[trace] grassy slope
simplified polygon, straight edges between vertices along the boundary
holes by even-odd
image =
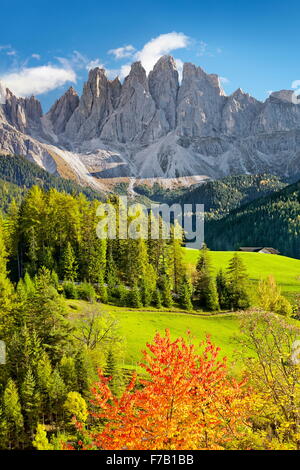
[[[92,305],[86,302],[77,300],[68,301],[70,316],[74,320],[80,316],[84,318],[90,311],[109,312],[119,320],[121,333],[126,341],[124,367],[133,369],[141,359],[141,352],[145,347],[146,343],[152,340],[157,331],[163,333],[166,328],[170,329],[172,337],[184,336],[189,329],[195,339],[195,345],[204,339],[206,334],[210,334],[213,342],[221,348],[220,357],[227,356],[231,361],[236,347],[233,341],[233,336],[239,333],[237,314],[224,314],[217,315],[180,313],[179,311],[159,311],[155,309],[133,309],[100,304]],[[251,279],[256,281],[268,274],[273,274],[284,291],[291,292],[300,291],[300,260],[279,256],[250,253],[240,253],[247,266]],[[222,267],[226,267],[234,252],[211,252],[215,271]],[[198,257],[198,250],[185,249],[185,261],[194,267]]]
[[[251,280],[258,281],[270,274],[274,276],[277,282],[281,287],[283,292],[300,292],[300,260],[281,256],[257,253],[249,253],[239,252],[239,253],[246,265]],[[216,273],[220,268],[226,269],[228,262],[235,252],[225,251],[212,251],[211,255],[213,267]],[[184,257],[187,264],[194,266],[196,264],[200,251],[192,249],[184,249]]]
[[[164,312],[153,309],[146,311],[100,304],[93,304],[92,309],[109,312],[119,320],[121,332],[126,341],[125,354],[125,367],[129,368],[134,367],[141,358],[141,351],[144,350],[147,342],[151,342],[156,332],[164,333],[165,329],[169,328],[172,336],[174,339],[180,336],[185,336],[188,329],[195,338],[195,344],[197,344],[205,338],[206,334],[210,334],[214,343],[221,348],[220,357],[226,356],[232,358],[235,347],[232,341],[232,337],[238,332],[238,321],[235,314],[225,315],[203,316],[184,313],[169,312]],[[66,303],[74,308],[69,308],[73,320],[78,316],[85,316],[85,313],[90,312],[91,305],[86,302],[77,300],[71,300]]]

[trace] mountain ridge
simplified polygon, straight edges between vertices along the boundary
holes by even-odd
[[[129,74],[122,85],[117,76],[113,81],[108,79],[104,69],[96,68],[91,70],[80,97],[72,87],[43,115],[39,101],[34,98],[17,98],[7,88],[4,104],[0,105],[0,153],[23,155],[51,173],[65,175],[99,190],[105,190],[106,185],[124,180],[146,180],[151,184],[158,180],[168,188],[176,183],[187,186],[208,179],[219,179],[230,175],[268,173],[286,177],[300,175],[300,107],[293,102],[293,90],[274,92],[262,103],[240,89],[228,96],[223,92],[218,75],[206,73],[202,68],[189,63],[184,63],[182,80],[180,84],[174,59],[170,56],[162,56],[148,76],[140,62],[133,63]]]

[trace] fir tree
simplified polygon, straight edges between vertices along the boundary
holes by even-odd
[[[8,431],[8,435],[9,447],[12,448],[18,447],[20,441],[22,436],[24,424],[21,408],[17,386],[13,380],[9,379],[5,388],[3,398],[3,409]]]
[[[154,290],[153,297],[153,302],[154,306],[158,309],[161,309],[162,307],[162,299],[160,290],[158,288]]]
[[[217,275],[216,280],[218,294],[219,302],[221,308],[224,309],[228,308],[228,294],[227,279],[225,274],[222,269],[220,269]]]
[[[80,394],[84,396],[86,395],[89,389],[89,383],[88,362],[86,353],[84,349],[80,349],[77,353],[75,357],[75,365],[77,380],[77,389]]]
[[[199,305],[202,307],[212,311],[219,310],[218,294],[217,293],[216,282],[211,272],[211,265],[210,261],[209,252],[205,245],[200,251],[200,253],[196,268],[196,276],[194,282],[195,294],[198,300]]]
[[[25,428],[31,437],[36,426],[38,421],[39,403],[39,396],[36,390],[36,383],[34,377],[30,368],[28,368],[23,382],[21,388],[21,394],[22,408],[24,416]]]
[[[120,377],[120,370],[119,370],[117,361],[113,350],[109,348],[108,354],[107,352],[106,365],[104,371],[104,373],[106,377],[110,377],[109,386],[109,387],[114,394],[115,395],[117,395],[120,389],[121,382]]]
[[[64,355],[61,360],[59,366],[59,371],[62,378],[66,386],[67,391],[75,391],[77,386],[77,376],[76,372],[75,361],[73,357],[69,357],[65,355]]]
[[[231,309],[245,309],[250,306],[249,285],[249,280],[246,268],[240,256],[236,252],[230,261],[227,271],[228,281],[228,299],[229,305]]]
[[[193,288],[187,276],[184,276],[181,282],[181,283],[179,291],[179,300],[181,307],[189,311],[193,310],[192,297]]]
[[[141,294],[137,284],[136,282],[133,287],[128,291],[127,298],[127,305],[131,307],[137,308],[141,308],[142,306]]]
[[[64,280],[73,281],[77,279],[77,263],[73,248],[70,242],[68,242],[63,252],[61,267],[62,276]]]
[[[167,275],[162,275],[159,280],[159,285],[161,293],[162,301],[163,306],[169,308],[173,307],[173,298],[170,283],[170,281]]]

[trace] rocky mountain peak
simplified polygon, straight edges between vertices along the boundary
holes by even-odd
[[[41,127],[42,108],[40,102],[33,96],[26,98],[22,98],[16,97],[7,87],[6,91],[5,102],[2,106],[3,106],[4,115],[8,123],[12,125],[17,129],[22,132],[31,134],[33,130],[34,131]]]
[[[278,103],[281,102],[291,104],[293,104],[293,99],[294,91],[292,90],[279,90],[281,91],[272,92],[269,97],[268,100],[274,103]]]
[[[135,88],[140,85],[145,91],[148,91],[148,81],[146,72],[142,65],[140,61],[136,61],[138,62],[134,62],[131,66],[131,69],[129,75],[125,78],[124,83],[122,89],[122,94],[126,96],[128,90],[132,87]]]
[[[122,87],[122,85],[119,79],[119,77],[116,77],[114,80],[110,81],[111,96],[113,108],[115,109],[118,105],[121,93]]]
[[[229,96],[224,95],[218,75],[206,73],[202,68],[189,63],[184,64],[182,81],[179,85],[175,60],[167,55],[160,58],[148,76],[140,62],[133,63],[129,74],[122,84],[119,79],[109,80],[104,69],[96,68],[90,71],[80,99],[72,86],[55,104],[43,118],[39,101],[34,98],[18,98],[4,88],[5,104],[0,104],[0,150],[25,155],[54,172],[57,167],[53,153],[65,160],[65,168],[80,175],[81,180],[90,183],[94,178],[92,173],[104,178],[123,177],[152,178],[161,177],[166,181],[178,177],[202,179],[206,177],[217,178],[230,174],[266,172],[283,175],[300,174],[299,152],[300,132],[300,107],[292,101],[293,90],[274,91],[265,102],[260,102],[239,88]]]
[[[157,109],[161,109],[165,114],[166,119],[169,125],[170,130],[174,129],[176,125],[176,108],[178,89],[179,89],[178,74],[174,59],[170,56],[162,56],[155,65],[153,69],[149,74],[149,90],[155,102]]]
[[[179,90],[177,104],[177,132],[181,135],[189,137],[200,136],[209,136],[214,135],[220,130],[221,124],[221,112],[225,98],[224,93],[220,86],[218,76],[214,74],[207,74],[202,68],[190,63],[185,63],[183,67],[183,79]]]
[[[66,127],[67,123],[72,115],[79,104],[79,98],[77,92],[71,86],[62,97],[56,101],[47,114],[48,118],[52,124],[53,130],[56,134],[60,134],[64,132]]]

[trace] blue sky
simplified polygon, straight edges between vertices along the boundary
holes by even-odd
[[[209,73],[216,73],[222,77],[225,91],[229,94],[238,87],[264,101],[269,91],[291,88],[292,82],[300,79],[299,53],[300,14],[296,1],[217,1],[141,1],[99,1],[94,0],[76,1],[12,1],[1,0],[0,11],[1,20],[0,35],[0,79],[6,82],[18,95],[37,94],[45,110],[72,84],[81,93],[83,82],[87,79],[88,69],[96,65],[103,65],[111,78],[117,74],[125,75],[131,62],[140,58],[148,70],[154,59],[166,50],[178,60],[178,65],[187,60],[201,66]]]

